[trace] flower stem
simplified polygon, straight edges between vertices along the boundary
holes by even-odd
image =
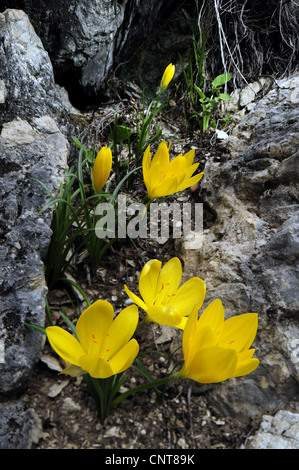
[[[129,396],[137,392],[145,390],[150,388],[159,386],[164,384],[168,384],[171,380],[179,379],[180,377],[178,373],[175,373],[163,378],[158,379],[153,381],[142,384],[127,391],[121,394],[116,398],[114,399],[112,403],[112,407],[114,407],[118,405],[123,401]]]

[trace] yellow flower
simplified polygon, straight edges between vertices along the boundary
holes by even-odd
[[[197,308],[189,317],[183,335],[183,344],[184,364],[181,370],[178,374],[181,377],[189,378],[200,383],[217,383],[233,377],[247,375],[257,368],[259,360],[252,357],[255,351],[254,349],[249,349],[256,335],[258,323],[258,317],[256,313],[248,313],[232,317],[224,321],[224,310],[221,301],[218,299],[212,302],[204,311],[201,316],[197,320]]]
[[[106,183],[110,174],[112,166],[112,153],[110,147],[104,146],[98,153],[94,163],[92,175],[93,184],[94,188],[97,193],[101,192],[102,189]]]
[[[204,298],[206,289],[205,284],[200,278],[194,277],[189,279],[179,288],[182,275],[182,266],[180,260],[175,257],[167,262],[161,270],[162,262],[156,259],[148,261],[143,268],[139,280],[139,289],[142,299],[137,296],[125,286],[125,291],[132,301],[144,310],[147,314],[145,318],[145,322],[154,321],[162,325],[166,325],[184,329],[187,320],[187,316],[192,312],[195,305],[202,305]]]
[[[147,192],[148,198],[152,200],[159,197],[163,197],[183,190],[197,183],[202,178],[203,173],[192,176],[200,163],[193,164],[195,150],[193,149],[184,155],[180,154],[171,161],[169,159],[169,148],[164,140],[159,145],[156,153],[151,161],[150,145],[146,148],[143,158],[143,177]]]
[[[161,90],[163,91],[168,85],[172,79],[174,75],[175,71],[175,67],[171,62],[166,68],[163,74],[161,82]]]
[[[71,365],[62,371],[62,373],[73,376],[83,375],[87,373],[94,378],[106,378],[122,372],[131,366],[139,351],[139,345],[135,339],[130,339],[133,335],[136,329],[138,321],[138,310],[135,305],[129,306],[122,311],[113,319],[114,315],[113,308],[109,302],[98,300],[86,309],[79,318],[76,325],[76,334],[78,341],[72,334],[57,326],[51,326],[46,329],[47,336],[50,343],[56,353]]]

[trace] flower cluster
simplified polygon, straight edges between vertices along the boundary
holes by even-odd
[[[193,277],[180,286],[182,274],[181,261],[175,257],[170,260],[161,268],[162,263],[155,259],[146,263],[141,273],[139,281],[139,289],[142,299],[135,295],[125,286],[126,291],[131,300],[146,312],[145,323],[154,321],[162,325],[172,326],[183,330],[182,344],[184,359],[184,366],[174,377],[188,378],[201,383],[213,383],[248,374],[257,368],[259,360],[252,357],[255,349],[249,349],[256,335],[258,323],[257,313],[247,313],[224,320],[224,311],[221,301],[217,299],[209,304],[198,319],[198,312],[204,301],[206,286],[200,278]],[[114,318],[113,307],[109,302],[98,300],[85,310],[77,321],[76,330],[77,339],[71,334],[57,326],[50,326],[46,330],[49,341],[55,351],[66,361],[70,363],[62,372],[72,376],[88,374],[95,378],[107,378],[122,372],[131,366],[139,351],[138,341],[133,336],[136,330],[139,318],[137,306],[133,305],[125,308]]]

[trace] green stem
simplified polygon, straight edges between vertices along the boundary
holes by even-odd
[[[142,384],[127,391],[121,394],[116,398],[113,400],[112,405],[114,407],[118,405],[123,401],[129,396],[137,392],[146,390],[150,388],[159,386],[165,384],[169,383],[172,380],[176,380],[180,378],[179,372],[166,377],[150,382],[143,384]]]

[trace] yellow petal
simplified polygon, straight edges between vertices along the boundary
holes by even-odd
[[[124,371],[130,367],[134,361],[139,351],[139,347],[138,342],[134,339],[132,339],[116,354],[112,357],[109,363],[113,371],[113,374],[118,374]]]
[[[215,332],[216,337],[219,337],[223,329],[224,323],[224,311],[222,303],[220,299],[216,299],[209,304],[205,309],[201,315],[199,319],[198,324],[199,328],[203,328],[209,326],[213,328]]]
[[[176,175],[171,178],[166,178],[161,182],[156,183],[148,193],[148,198],[153,199],[161,197],[168,196],[177,192],[178,183]]]
[[[215,383],[224,381],[233,376],[237,363],[237,354],[235,350],[223,348],[216,346],[212,346],[198,351],[194,356],[191,363],[187,365],[188,370],[184,373],[184,367],[182,368],[183,374],[187,372],[187,377],[200,383]]]
[[[141,272],[139,280],[139,290],[142,297],[147,307],[151,306],[154,302],[156,297],[158,278],[159,278],[162,262],[154,259],[147,262],[144,266]]]
[[[242,352],[238,354],[238,361],[236,369],[234,373],[234,377],[238,377],[246,375],[250,373],[255,370],[258,366],[259,364],[259,360],[255,358],[252,358],[253,355],[255,351],[254,349],[250,349]]]
[[[166,178],[176,177],[177,181],[178,186],[179,185],[184,181],[186,174],[186,161],[185,157],[181,156],[183,157],[177,157],[172,160],[169,165],[167,169],[166,176]]]
[[[133,302],[144,310],[147,311],[147,305],[136,295],[128,289],[126,285],[124,287],[125,291],[129,297]]]
[[[203,176],[204,173],[202,171],[201,173],[194,176],[193,177],[183,181],[179,186],[177,189],[177,192],[181,191],[190,187],[197,183],[199,181],[200,181]]]
[[[46,333],[49,341],[51,345],[54,350],[61,358],[70,363],[79,366],[79,358],[86,353],[80,344],[73,335],[61,328],[57,326],[51,326],[46,328]]]
[[[182,316],[178,311],[173,311],[170,306],[168,308],[161,305],[156,305],[148,308],[147,315],[149,316],[150,320],[162,325],[175,327],[180,324],[181,324]]]
[[[187,167],[191,166],[193,164],[195,153],[195,149],[191,149],[191,150],[187,152],[184,156],[185,156],[186,160]]]
[[[181,280],[182,274],[182,266],[180,261],[177,257],[173,257],[162,267],[158,281],[157,286],[157,295],[155,304],[158,305],[162,302],[166,302],[172,295],[178,290]]]
[[[167,167],[169,163],[169,149],[165,141],[165,140],[160,143],[156,152],[152,160],[151,167],[151,169],[157,165],[158,164],[162,168],[167,168]]]
[[[80,367],[88,372],[91,377],[98,378],[106,378],[111,377],[114,373],[108,361],[94,355],[85,355],[80,358]]]
[[[187,167],[185,176],[185,180],[186,180],[192,177],[193,173],[195,172],[199,165],[199,163],[197,163],[192,165],[188,167]],[[197,176],[196,174],[195,176]]]
[[[163,74],[161,82],[161,90],[164,90],[168,85],[172,79],[174,75],[175,71],[175,67],[171,62],[166,68]]]
[[[199,310],[203,303],[205,297],[206,289],[206,284],[200,278],[194,277],[186,281],[178,290],[173,297],[172,303],[172,307],[178,310],[182,313],[182,316],[188,316],[192,311],[196,304]]]
[[[87,354],[96,354],[100,352],[105,336],[109,327],[113,320],[114,313],[112,305],[108,301],[98,300],[90,306],[82,313],[77,322],[76,329],[77,336],[83,348]]]
[[[209,347],[215,346],[215,334],[213,328],[207,326],[203,328],[198,328],[198,322],[196,322],[192,332],[192,339],[190,339],[188,346],[185,340],[183,347],[183,351],[186,370],[189,370],[194,359],[195,355],[197,355],[200,350],[205,349]]]
[[[183,335],[182,344],[185,361],[187,363],[189,363],[192,352],[193,344],[194,346],[193,338],[197,327],[198,321],[197,322],[198,310],[198,306],[195,305],[193,310],[190,314],[187,321],[185,326]]]
[[[112,167],[112,153],[110,147],[104,146],[98,153],[94,163],[92,175],[93,182],[94,188],[96,192],[100,192],[106,183],[110,174]]]
[[[250,347],[256,335],[258,324],[258,317],[256,313],[248,313],[232,317],[225,321],[223,329],[221,336],[219,340],[219,345],[225,347],[229,347],[233,348],[238,352],[244,351]]]
[[[105,359],[109,359],[113,357],[131,338],[135,332],[137,326],[138,320],[138,310],[136,305],[132,305],[122,310],[115,318],[106,334],[102,347],[101,352]]]
[[[143,171],[143,177],[146,188],[148,184],[150,165],[151,159],[150,146],[149,144],[145,151],[143,157],[142,165]]]
[[[183,330],[185,329],[188,319],[188,317],[182,317],[180,323],[179,323],[176,325],[174,326],[177,328]]]

